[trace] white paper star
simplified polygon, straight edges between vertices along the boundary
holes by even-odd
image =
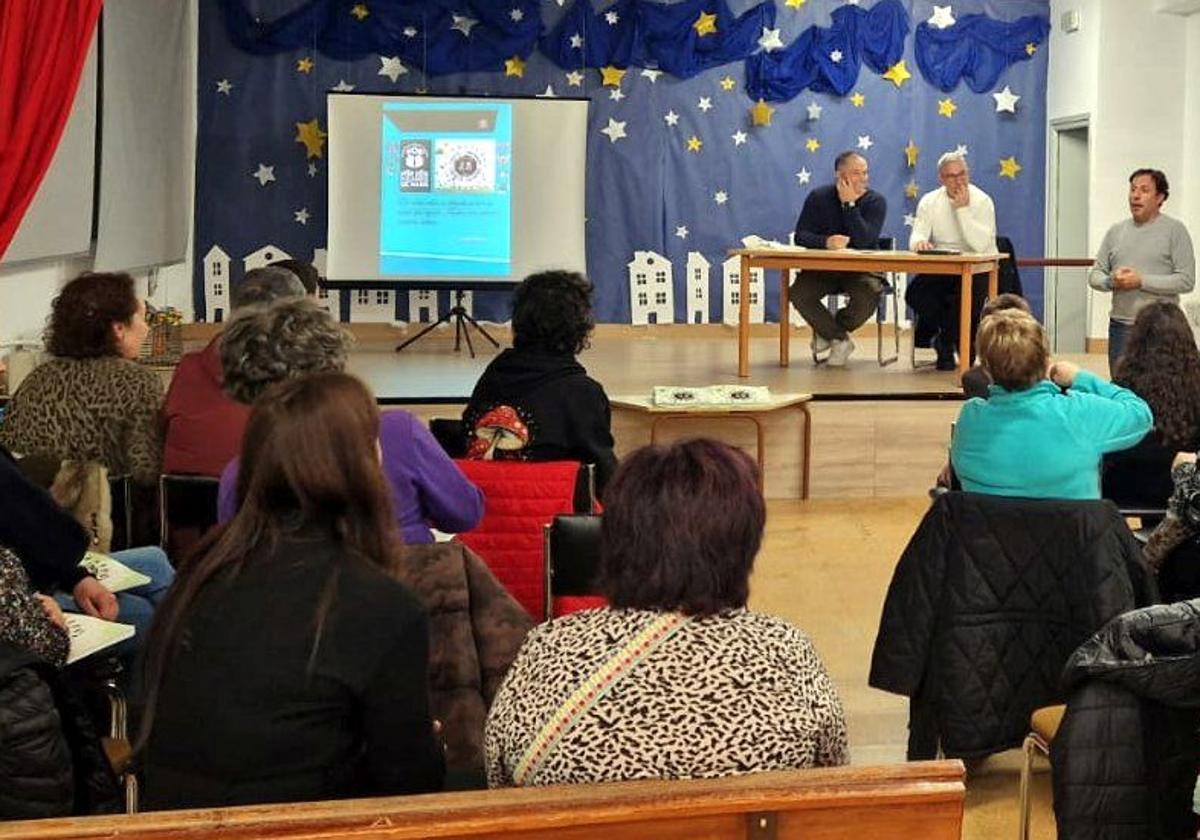
[[[583,38],[581,34],[577,32],[572,35],[569,40],[570,46],[575,49],[580,49],[583,45]]]
[[[548,84],[545,90],[541,93],[536,95],[536,98],[556,98],[557,96],[552,86]]]
[[[713,108],[710,97],[700,97],[697,106],[702,112],[706,112]]]
[[[781,31],[779,28],[771,29],[763,26],[762,34],[758,40],[758,46],[765,51],[773,51],[778,49],[782,49],[784,45],[781,39]]]
[[[815,121],[820,119],[822,111],[822,107],[814,101],[807,106],[807,117],[809,121]]]
[[[959,144],[956,146],[955,153],[957,155],[966,156],[970,154],[966,144]]]
[[[904,214],[903,224],[908,227],[912,227],[915,223],[915,214]]]
[[[315,177],[318,173],[318,168],[315,162],[310,162],[307,169],[309,177]]]
[[[582,86],[583,74],[577,70],[565,73],[568,85],[578,87]]]
[[[943,6],[934,5],[932,14],[927,22],[929,25],[938,29],[944,29],[949,27],[955,25],[956,21],[952,14],[952,6],[949,5]]]
[[[510,18],[515,22],[519,22],[523,20],[524,16],[524,12],[519,8],[513,8],[510,12]]]
[[[864,150],[869,150],[873,145],[873,141],[870,135],[857,136],[857,148]]]
[[[739,146],[747,142],[748,136],[743,130],[739,130],[732,135],[731,135],[734,145]]]
[[[267,183],[275,181],[276,177],[274,173],[274,166],[270,166],[260,163],[256,172],[252,173],[251,177],[255,178],[259,181],[260,185],[265,187]]]
[[[609,137],[611,143],[615,143],[616,141],[627,137],[625,127],[627,122],[623,121],[617,121],[610,117],[606,128],[600,130]]]
[[[382,75],[387,76],[394,84],[399,76],[407,73],[408,71],[401,61],[399,57],[390,57],[380,56],[381,65],[377,75]]]
[[[478,21],[468,16],[454,14],[452,17],[452,25],[450,29],[460,31],[464,36],[469,37],[473,27],[477,25]]]
[[[665,123],[669,126],[676,126],[679,120],[679,115],[671,109],[664,116]]]
[[[306,225],[310,217],[309,211],[305,208],[301,208],[300,210],[294,212],[294,220],[302,225]]]
[[[619,101],[625,98],[625,94],[621,90],[620,88],[615,88],[610,91],[609,95],[611,100],[615,101]]]
[[[805,168],[803,168],[795,174],[800,184],[806,184],[810,183],[811,177],[811,173]]]
[[[403,29],[402,34],[407,38],[412,38],[416,36],[418,32],[417,28],[410,26],[408,26]]]
[[[689,234],[689,229],[684,225],[678,225],[675,230],[675,234],[678,238],[682,239],[686,239]]]
[[[332,88],[333,91],[338,92],[350,92],[355,89],[355,85],[349,83],[342,79],[338,84]]]
[[[829,56],[830,60],[835,63],[840,63],[843,58],[843,53],[839,50],[833,50]]]
[[[649,68],[646,68],[641,71],[640,75],[645,78],[649,79],[651,83],[656,83],[658,79],[662,74],[663,71]]]
[[[232,83],[227,79],[223,79],[217,82],[216,89],[219,94],[229,95],[233,87]]]
[[[713,198],[714,202],[719,205],[724,205],[728,200],[728,196],[726,192],[722,190],[719,190],[714,193]]]
[[[996,112],[1004,112],[1015,113],[1016,103],[1021,97],[1013,93],[1007,84],[1003,90],[992,94],[996,104],[995,109]]]
[[[610,25],[616,25],[619,21],[619,15],[614,11],[609,10],[605,15],[606,22]]]

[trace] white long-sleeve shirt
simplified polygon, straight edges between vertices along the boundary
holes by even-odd
[[[966,207],[958,208],[953,207],[946,189],[941,187],[924,195],[919,201],[910,238],[910,249],[915,249],[917,242],[928,241],[938,248],[952,249],[970,253],[996,252],[996,228],[994,203],[988,195],[973,184],[968,184],[969,202]]]

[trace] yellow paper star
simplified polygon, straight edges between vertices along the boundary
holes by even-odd
[[[317,117],[307,122],[299,122],[295,123],[297,130],[295,141],[301,143],[306,147],[306,158],[323,158],[323,147],[327,134],[320,129]]]
[[[505,76],[523,77],[525,69],[525,62],[519,56],[515,55],[505,61]]]
[[[850,96],[850,100],[854,107],[859,108],[863,107],[865,102],[865,96],[856,91],[855,93]]]
[[[699,152],[703,144],[699,138],[694,135],[687,140],[687,149],[691,152]]]
[[[620,87],[623,78],[627,71],[625,69],[619,68],[610,65],[601,68],[602,80],[602,85],[612,87]]]
[[[908,184],[904,188],[906,198],[915,199],[919,196],[919,188],[914,180],[910,180]]]
[[[370,13],[368,7],[362,3],[358,3],[350,9],[350,14],[357,18],[360,22],[366,18]]]
[[[907,69],[905,59],[901,60],[889,68],[886,72],[882,74],[882,78],[886,79],[893,82],[899,89],[905,81],[911,78],[911,74]]]
[[[938,101],[938,114],[947,118],[952,118],[957,109],[956,105],[950,97]]]
[[[1039,46],[1034,42],[1030,42],[1025,45],[1025,50],[1028,56],[1033,56],[1036,52]]]
[[[910,139],[903,150],[905,154],[907,166],[910,168],[915,168],[918,161],[919,149],[911,139]]]
[[[806,142],[806,147],[808,151],[815,153],[821,146],[820,142],[815,138],[809,138]]]
[[[785,6],[795,8],[799,8],[803,6],[806,0],[785,0]]]
[[[701,12],[698,18],[692,25],[698,35],[702,37],[717,32],[716,21],[717,17],[714,13]]]
[[[315,65],[315,62],[308,56],[297,61],[296,66],[296,71],[302,73],[307,73],[311,72]]]
[[[722,89],[726,91],[732,91],[736,84],[735,80],[729,76],[722,78],[719,83]]]
[[[753,125],[758,126],[769,126],[775,109],[767,105],[764,100],[760,99],[751,109],[751,114]]]
[[[1000,169],[999,174],[1000,177],[1006,177],[1011,180],[1015,180],[1016,176],[1023,168],[1016,160],[1014,156],[999,160]]]

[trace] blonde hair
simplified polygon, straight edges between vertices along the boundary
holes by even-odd
[[[1049,346],[1043,327],[1028,313],[1014,309],[994,312],[983,319],[978,328],[977,343],[980,362],[995,383],[1010,391],[1026,390],[1045,377],[1049,359]]]

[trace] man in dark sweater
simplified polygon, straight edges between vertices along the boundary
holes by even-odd
[[[876,249],[886,213],[886,199],[868,188],[868,161],[855,151],[845,151],[835,159],[835,183],[814,189],[807,197],[795,229],[795,244],[814,249]],[[789,299],[813,330],[812,347],[814,360],[827,362],[832,366],[843,366],[855,348],[849,334],[866,320],[878,304],[882,278],[879,274],[812,270],[798,274],[789,291]],[[822,301],[831,294],[848,295],[848,303],[833,315]],[[829,355],[823,361],[819,355],[827,351]]]

